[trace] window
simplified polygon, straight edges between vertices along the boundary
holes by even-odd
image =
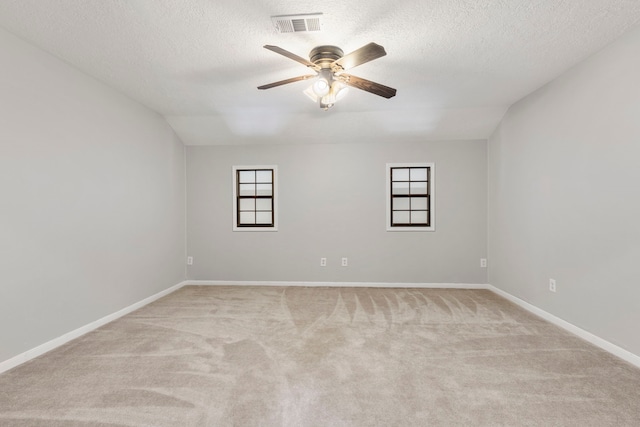
[[[387,231],[434,231],[434,163],[416,163],[414,164],[387,164]]]
[[[233,231],[277,231],[277,166],[233,166]]]

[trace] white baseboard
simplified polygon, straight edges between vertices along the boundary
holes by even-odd
[[[530,312],[571,333],[604,350],[640,368],[640,356],[634,354],[618,346],[572,324],[547,312],[508,293],[491,285],[487,285],[488,289],[523,308]]]
[[[386,288],[430,288],[453,289],[489,289],[487,284],[450,283],[403,283],[381,282],[316,282],[294,281],[236,281],[214,280],[187,280],[184,285],[213,286],[284,286],[289,287],[293,286],[302,287],[363,287]]]
[[[140,308],[158,299],[175,291],[184,286],[186,282],[182,282],[120,310],[56,338],[7,360],[0,363],[0,373],[4,372],[56,348],[68,342],[100,327]]]

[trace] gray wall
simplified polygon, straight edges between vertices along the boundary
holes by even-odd
[[[489,283],[569,322],[636,354],[640,354],[640,200],[640,54],[640,28],[622,38],[544,87],[512,106],[489,142]],[[557,293],[548,292],[549,278],[557,279]]]
[[[187,192],[188,254],[194,257],[194,265],[187,270],[189,279],[220,280],[446,283],[486,283],[486,270],[479,267],[479,259],[486,254],[487,195],[486,190],[486,141],[444,142],[421,142],[408,139],[387,143],[361,143],[187,147]],[[387,232],[385,228],[385,166],[387,162],[436,162],[436,232]],[[232,232],[232,165],[276,164],[279,169],[279,232]],[[349,267],[340,267],[340,257],[349,257]],[[320,268],[320,257],[328,257],[328,267]]]
[[[0,362],[152,295],[182,281],[185,275],[184,264],[184,148],[163,118],[49,55],[0,30],[0,188]]]

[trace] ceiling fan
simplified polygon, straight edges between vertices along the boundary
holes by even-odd
[[[326,110],[332,107],[336,101],[342,97],[346,91],[347,86],[354,87],[388,99],[396,95],[396,89],[345,73],[345,71],[386,55],[384,48],[376,43],[370,43],[346,55],[339,47],[327,45],[314,47],[309,54],[309,60],[294,54],[277,46],[265,45],[265,48],[298,62],[313,70],[317,74],[309,74],[275,82],[257,87],[261,90],[267,89],[303,80],[315,79],[311,87],[304,91],[311,99],[318,103],[321,108]]]

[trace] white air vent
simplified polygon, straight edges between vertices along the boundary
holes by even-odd
[[[296,15],[286,15],[272,16],[271,18],[274,25],[279,33],[310,32],[314,32],[321,31],[322,21],[321,23],[322,13],[312,13],[314,14]]]

